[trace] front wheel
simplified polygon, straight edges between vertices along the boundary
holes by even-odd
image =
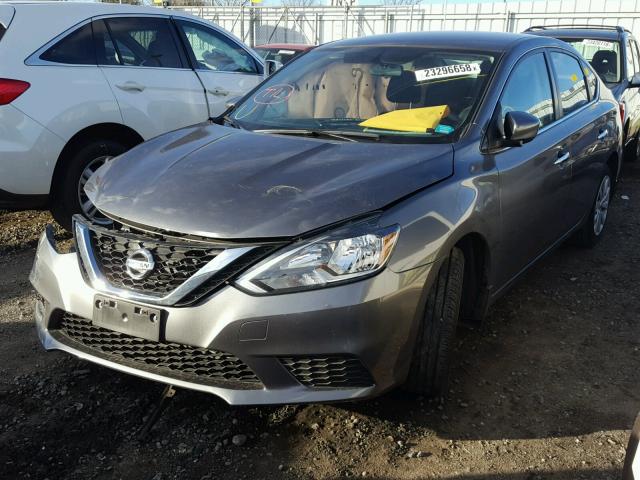
[[[411,367],[405,387],[412,392],[435,397],[442,396],[446,393],[451,352],[455,338],[461,302],[465,260],[464,255],[461,249],[454,247],[440,269],[435,283],[429,292],[423,318],[420,323],[418,330]]]
[[[107,161],[112,157],[122,154],[127,150],[126,146],[118,142],[110,140],[90,140],[76,150],[65,162],[61,167],[65,169],[60,177],[62,180],[61,184],[54,186],[55,190],[51,211],[53,216],[58,223],[69,231],[71,227],[71,219],[74,214],[79,213],[96,223],[107,224],[111,221],[99,212],[87,197],[84,188],[91,175]]]
[[[578,233],[578,242],[581,246],[589,248],[595,246],[602,236],[605,229],[612,189],[611,172],[607,172],[602,178],[591,211],[582,228]]]

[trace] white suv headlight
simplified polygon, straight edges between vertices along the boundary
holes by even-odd
[[[309,289],[320,288],[374,274],[382,269],[388,260],[396,243],[401,228],[397,225],[381,228],[368,221],[340,229],[318,238],[295,243],[263,261],[242,275],[236,282],[238,286],[250,292],[259,294],[280,293]]]

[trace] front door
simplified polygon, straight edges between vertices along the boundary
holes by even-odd
[[[263,80],[262,69],[257,60],[248,52],[246,47],[224,33],[199,23],[174,18],[189,51],[195,70],[205,89],[211,118],[217,116],[225,111],[227,102],[245,94]]]
[[[569,229],[565,208],[571,192],[570,147],[562,129],[555,125],[556,117],[549,71],[544,53],[538,52],[526,56],[514,67],[500,100],[501,120],[510,111],[525,111],[540,119],[540,131],[532,141],[521,146],[507,148],[495,154],[495,161],[499,172],[501,195],[501,210],[502,224],[500,258],[496,258],[496,265],[500,265],[499,283],[506,283],[559,239]]]

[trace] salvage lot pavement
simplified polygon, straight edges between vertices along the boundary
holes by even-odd
[[[538,264],[492,309],[483,328],[462,331],[458,342],[449,400],[444,406],[397,391],[369,401],[345,404],[246,408],[230,407],[211,395],[180,390],[147,438],[140,441],[136,435],[164,386],[98,367],[58,352],[44,353],[36,339],[32,318],[33,293],[27,279],[38,235],[50,217],[44,212],[0,213],[0,471],[3,478],[114,478],[159,480],[174,478],[246,479],[309,478],[336,479],[354,476],[379,479],[439,478],[455,480],[538,479],[619,479],[629,429],[640,406],[640,248],[640,165],[626,165],[613,203],[605,238],[593,251],[564,246]]]

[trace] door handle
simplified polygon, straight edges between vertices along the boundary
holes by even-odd
[[[216,87],[212,89],[207,89],[207,91],[213,95],[220,96],[228,96],[230,92],[220,87]]]
[[[562,151],[558,153],[558,157],[556,161],[553,163],[556,165],[560,164],[566,161],[570,158],[570,152],[568,152],[562,153]]]
[[[603,129],[605,130],[601,130],[597,137],[597,140],[601,141],[605,139],[608,135],[608,129]]]
[[[135,91],[142,92],[145,88],[145,86],[136,82],[132,81],[127,81],[127,82],[120,84],[115,84],[117,85],[115,86],[124,91]]]

